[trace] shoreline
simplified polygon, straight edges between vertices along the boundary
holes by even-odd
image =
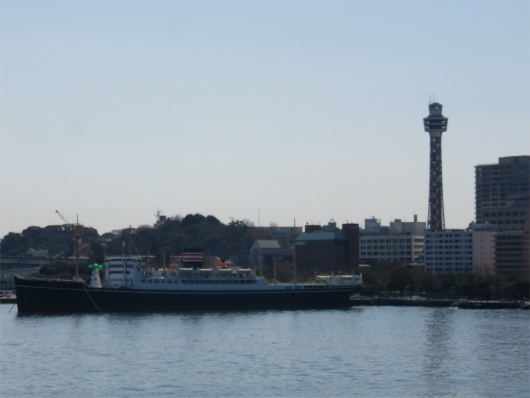
[[[530,302],[521,300],[484,300],[462,299],[443,299],[416,297],[405,297],[353,296],[351,298],[352,306],[362,306],[366,305],[379,306],[411,306],[434,307],[447,307],[465,309],[517,309],[530,310]]]

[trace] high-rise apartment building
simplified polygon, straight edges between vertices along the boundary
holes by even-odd
[[[485,164],[475,166],[475,202],[476,222],[480,224],[487,223],[497,225],[499,230],[523,229],[530,205],[530,156],[514,156],[510,157],[500,157],[498,164]]]
[[[497,231],[494,238],[495,274],[503,279],[507,279],[511,273],[520,273],[526,280],[530,280],[529,231],[530,203],[530,156],[513,156],[509,157],[501,157],[497,164],[476,165],[475,170],[475,201],[476,221],[482,223],[487,223],[496,227]]]
[[[521,274],[526,281],[530,281],[530,235],[528,229],[524,230],[506,230],[498,232],[495,237],[495,266],[496,274],[502,279],[506,279],[513,273]]]

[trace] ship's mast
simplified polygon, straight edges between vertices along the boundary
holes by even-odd
[[[297,235],[296,230],[296,219],[294,219],[294,223],[293,232],[291,235],[293,238],[293,273],[294,281],[295,285],[297,283],[296,274],[296,239]]]
[[[78,219],[78,214],[76,217],[76,224],[71,223],[68,219],[57,210],[55,211],[60,217],[74,233],[74,237],[75,241],[74,245],[75,261],[75,265],[76,273],[75,278],[79,278],[79,259],[81,250],[80,245],[82,232],[82,228],[79,224]]]
[[[79,279],[79,256],[80,258],[79,242],[81,238],[80,233],[78,218],[78,215],[76,215],[76,220],[75,237],[76,241],[75,242],[75,270],[76,274],[75,277]]]

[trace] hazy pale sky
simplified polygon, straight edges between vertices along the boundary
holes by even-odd
[[[225,223],[233,219],[248,219],[261,226],[326,223],[333,217],[339,224],[348,221],[364,225],[364,218],[381,218],[383,225],[396,218],[411,221],[415,212],[421,221],[427,221],[429,165],[429,135],[422,130],[430,98],[434,94],[450,124],[442,138],[446,227],[465,228],[474,218],[474,165],[498,162],[498,157],[530,154],[530,2],[526,1],[5,1],[0,2],[1,196],[1,236],[30,227],[63,223],[54,210],[102,232],[154,223],[158,208],[167,216],[197,213],[215,216]]]

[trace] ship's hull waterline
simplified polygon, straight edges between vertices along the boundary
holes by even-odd
[[[27,278],[15,278],[18,312],[23,313],[39,312],[60,313],[134,311],[175,311],[222,310],[292,309],[345,308],[352,306],[350,297],[361,289],[357,286],[323,286],[299,285],[272,286],[266,289],[188,290],[170,290],[132,289],[125,288],[116,289],[87,287],[83,282],[63,281]]]

